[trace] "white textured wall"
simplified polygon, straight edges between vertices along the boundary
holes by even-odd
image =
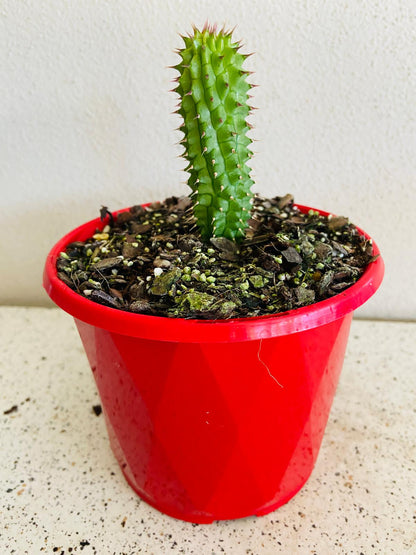
[[[169,91],[174,72],[166,67],[177,62],[172,50],[182,44],[177,33],[189,31],[193,22],[200,26],[207,20],[236,27],[235,38],[242,38],[247,51],[256,51],[247,68],[256,70],[254,104],[259,108],[252,118],[257,155],[253,162],[255,190],[266,196],[293,192],[297,201],[348,216],[378,241],[388,269],[382,289],[358,314],[363,317],[416,318],[415,273],[416,145],[416,4],[414,0],[279,1],[275,0],[206,1],[184,0],[3,0],[0,4],[0,106],[1,128],[0,169],[1,204],[0,303],[47,304],[41,285],[42,264],[49,248],[64,232],[97,215],[102,203],[114,209],[188,191],[178,154],[177,118],[171,114],[176,98]]]

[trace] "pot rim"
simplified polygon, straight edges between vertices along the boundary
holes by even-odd
[[[89,324],[118,334],[147,339],[190,343],[231,342],[264,339],[300,332],[326,324],[343,317],[365,303],[376,291],[380,285],[384,274],[384,263],[377,245],[372,241],[373,255],[378,257],[368,265],[362,276],[354,284],[344,291],[328,299],[303,307],[272,315],[220,320],[201,320],[147,315],[128,312],[98,304],[77,293],[59,279],[57,275],[56,260],[69,243],[79,240],[84,240],[91,236],[97,228],[102,229],[105,225],[99,217],[85,223],[69,232],[56,243],[47,256],[43,277],[43,285],[47,293],[54,303],[75,318]],[[301,211],[316,210],[325,217],[331,213],[302,205],[295,204]],[[356,226],[359,233],[372,240],[368,234]],[[130,209],[126,208],[113,213],[117,214]]]

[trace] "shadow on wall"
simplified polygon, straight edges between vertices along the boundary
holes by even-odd
[[[105,204],[113,211],[138,202],[156,200],[159,188],[152,186],[137,188],[138,179],[150,184],[137,169],[141,165],[145,168],[152,164],[144,164],[140,158],[138,144],[141,139],[129,140],[129,134],[136,135],[138,124],[131,128],[124,113],[109,95],[95,96],[86,100],[82,111],[77,117],[76,128],[68,131],[74,135],[65,135],[65,128],[57,135],[49,153],[49,164],[46,168],[40,162],[48,157],[46,150],[37,157],[34,144],[27,146],[32,151],[26,153],[31,160],[16,179],[16,195],[11,191],[13,210],[3,216],[3,229],[10,230],[10,236],[2,242],[0,260],[2,268],[2,278],[0,282],[0,304],[20,305],[54,306],[44,293],[41,283],[44,261],[53,244],[67,232],[81,224],[97,217],[101,206]],[[31,198],[25,194],[26,190],[37,190],[37,197]],[[25,152],[21,151],[20,158],[24,158]],[[69,164],[70,173],[65,171]],[[38,186],[43,181],[45,186]]]
[[[2,247],[2,277],[0,285],[0,304],[23,306],[54,306],[44,291],[42,285],[43,267],[48,253],[57,240],[72,229],[86,221],[96,218],[99,214],[100,207],[92,193],[81,199],[74,199],[68,190],[62,196],[59,202],[52,203],[46,201],[29,209],[19,211],[19,225],[16,225],[16,216],[12,214],[3,218],[4,229],[13,230],[13,234],[4,241]]]

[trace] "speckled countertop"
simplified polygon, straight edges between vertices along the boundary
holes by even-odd
[[[353,322],[345,364],[316,467],[305,487],[286,505],[266,516],[204,525],[193,525],[164,516],[137,497],[126,483],[110,450],[102,414],[97,416],[93,409],[99,402],[92,376],[72,319],[58,309],[20,308],[2,307],[0,311],[1,356],[0,363],[0,478],[1,496],[0,519],[0,554],[32,554],[36,553],[131,554],[142,553],[249,554],[416,553],[416,324],[361,321]]]

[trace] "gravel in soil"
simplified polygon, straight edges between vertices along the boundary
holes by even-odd
[[[309,305],[340,293],[356,282],[373,258],[371,242],[359,234],[355,226],[344,217],[321,216],[316,210],[303,213],[295,206],[291,195],[269,199],[255,196],[250,224],[244,241],[238,244],[225,238],[212,238],[209,243],[202,242],[192,214],[191,200],[187,197],[172,197],[145,207],[135,206],[115,216],[104,206],[100,212],[103,225],[91,238],[70,244],[57,260],[58,277],[73,290],[93,301],[114,308],[132,312],[159,316],[204,319],[224,319],[274,314]]]

